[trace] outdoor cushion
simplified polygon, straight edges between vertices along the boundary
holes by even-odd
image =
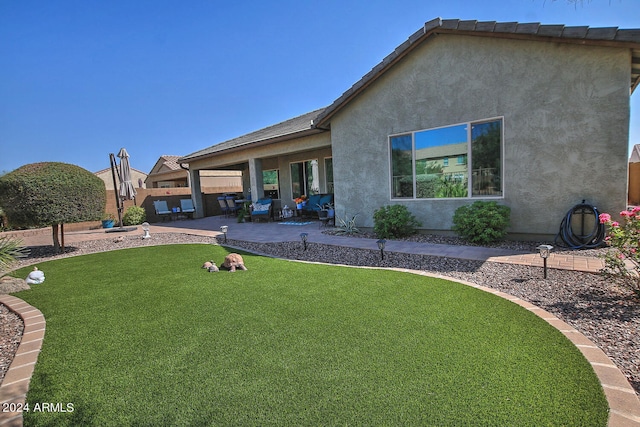
[[[190,199],[181,199],[180,201],[181,205],[181,209],[183,213],[191,213],[195,212],[195,207],[194,209],[193,201]]]
[[[266,217],[268,221],[271,216],[271,210],[272,198],[262,198],[254,202],[252,206],[253,206],[253,210],[251,215],[257,219],[261,217]]]
[[[333,195],[331,194],[326,194],[328,195],[323,195],[320,199],[319,203],[318,204],[322,207],[333,202]]]
[[[253,214],[268,214],[271,204],[265,204],[255,203],[253,206]]]
[[[308,199],[307,205],[308,209],[314,210],[318,210],[320,208],[317,206],[320,202],[320,200],[322,196],[319,194],[314,194],[316,195],[311,195]]]
[[[302,211],[308,214],[313,214],[315,215],[318,211],[322,210],[322,206],[327,203],[333,203],[333,194],[317,194],[309,197],[307,204],[303,207]]]

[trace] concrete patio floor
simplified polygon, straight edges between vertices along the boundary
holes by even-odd
[[[177,220],[151,224],[149,233],[182,233],[215,237],[221,235],[220,226],[228,225],[227,238],[235,240],[241,240],[260,243],[299,241],[301,232],[307,233],[309,242],[363,249],[377,249],[376,239],[325,234],[320,222],[315,221],[307,225],[284,225],[279,222],[258,222],[238,223],[235,218],[226,218],[222,215],[191,220]],[[388,240],[384,251],[403,253],[438,256],[471,260],[496,262],[543,267],[543,261],[537,252],[527,252],[504,249],[454,245],[423,243],[393,240]],[[583,256],[579,252],[571,253],[552,253],[547,261],[550,268],[591,272],[598,272],[604,265],[602,258]],[[103,229],[65,232],[65,246],[71,245],[75,242],[98,239],[113,238],[114,234]],[[26,246],[51,245],[50,229],[42,229],[11,233],[22,239]],[[127,232],[127,235],[138,234],[142,235],[142,230],[140,226],[136,231]]]

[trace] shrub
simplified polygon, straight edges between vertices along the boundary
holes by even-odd
[[[397,238],[411,235],[416,233],[416,228],[422,225],[409,211],[406,206],[400,205],[388,205],[382,207],[374,212],[374,230],[378,238]]]
[[[29,251],[28,248],[24,247],[21,240],[12,238],[3,235],[0,239],[0,276],[19,258],[27,257]]]
[[[338,224],[335,226],[339,229],[335,234],[350,235],[360,233],[360,231],[356,225],[356,219],[358,214],[354,214],[349,220],[346,216],[343,220],[343,218],[337,217]]]
[[[54,248],[61,248],[57,233],[59,224],[99,220],[104,212],[106,200],[106,192],[104,182],[92,173],[78,166],[56,162],[45,162],[26,165],[0,177],[0,203],[8,220],[12,227],[52,226]]]
[[[510,208],[503,205],[499,205],[493,201],[477,201],[470,205],[462,206],[455,211],[453,218],[453,230],[461,237],[473,243],[482,244],[486,244],[494,242],[504,237],[510,221]]]
[[[631,290],[640,298],[640,207],[635,207],[630,211],[623,211],[619,214],[623,217],[624,225],[612,220],[611,216],[606,213],[600,214],[599,219],[600,223],[605,224],[609,227],[608,234],[605,238],[605,242],[611,248],[605,256],[605,267],[600,271],[605,275],[615,281],[619,284]]]
[[[143,223],[146,219],[146,214],[145,210],[141,207],[135,206],[130,206],[126,211],[123,216],[123,225],[127,226],[134,225],[138,225]]]

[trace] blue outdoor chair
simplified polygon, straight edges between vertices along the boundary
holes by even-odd
[[[164,222],[165,217],[166,218],[171,219],[172,211],[169,209],[166,201],[162,201],[158,200],[153,202],[155,210],[156,215],[160,216]]]
[[[224,216],[227,217],[229,213],[229,209],[227,204],[225,200],[225,196],[218,196],[217,199],[220,206],[221,211]]]
[[[234,197],[232,196],[227,196],[225,199],[228,209],[230,215],[236,215],[236,214],[241,208],[241,206],[237,204]]]
[[[251,215],[253,221],[257,221],[261,219],[265,219],[270,222],[272,215],[272,198],[260,198],[252,205],[253,209]]]
[[[194,207],[192,199],[182,199],[180,200],[181,208],[181,212],[186,215],[190,218],[193,219],[193,215],[195,212],[195,207]]]

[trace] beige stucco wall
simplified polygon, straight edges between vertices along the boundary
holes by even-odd
[[[145,181],[147,177],[146,174],[135,169],[131,169],[132,182],[135,188],[146,188]],[[106,170],[95,174],[105,182],[105,186],[107,190],[113,190],[114,188],[113,178],[112,173],[110,168]],[[138,185],[140,184],[139,180],[141,180],[142,186]],[[118,180],[117,174],[115,179]]]
[[[373,227],[373,211],[387,203],[405,204],[423,224],[425,229],[450,230],[455,209],[476,199],[445,199],[392,201],[390,197],[388,135],[497,117],[504,117],[504,197],[496,200],[512,208],[512,233],[552,235],[556,233],[565,212],[583,199],[604,211],[618,212],[625,207],[626,195],[629,113],[630,51],[622,49],[453,35],[441,35],[419,47],[376,82],[332,119],[331,126],[337,215],[359,214],[360,226]]]

